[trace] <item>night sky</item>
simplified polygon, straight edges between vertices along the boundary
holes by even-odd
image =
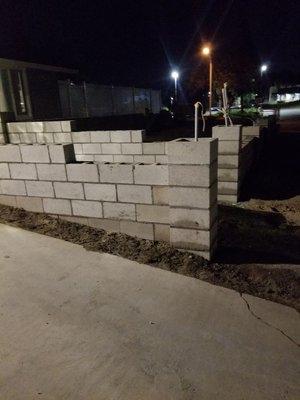
[[[155,1],[131,0],[55,1],[51,0],[27,1],[0,0],[0,57],[78,68],[84,78],[101,83],[155,87],[164,87],[169,80],[169,72],[172,66],[177,66],[184,75],[188,75],[201,40],[212,40],[216,52],[221,56],[226,52],[237,55],[249,50],[257,62],[268,62],[273,71],[287,69],[297,72],[300,68],[300,0],[175,0]]]

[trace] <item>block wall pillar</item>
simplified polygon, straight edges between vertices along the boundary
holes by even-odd
[[[202,138],[197,142],[190,140],[174,141],[167,143],[167,151],[169,170],[169,196],[170,218],[170,243],[176,248],[193,251],[210,260],[216,247],[217,225],[217,173],[218,141],[214,139]]]

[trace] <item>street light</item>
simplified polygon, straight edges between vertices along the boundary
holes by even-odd
[[[268,66],[266,64],[262,64],[260,68],[261,74],[262,77],[263,73],[267,71],[268,70]]]
[[[212,99],[212,79],[213,69],[211,51],[211,47],[207,45],[202,48],[202,55],[206,57],[209,57],[209,91],[208,95],[209,99],[209,114],[211,117]]]
[[[174,80],[174,88],[175,100],[177,103],[177,90],[178,82],[179,74],[177,70],[173,70],[171,73],[171,76]]]

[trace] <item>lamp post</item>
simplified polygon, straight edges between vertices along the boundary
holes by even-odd
[[[260,68],[261,76],[262,77],[264,73],[268,70],[268,66],[266,64],[262,64]]]
[[[209,114],[211,117],[212,99],[212,82],[213,68],[211,52],[211,47],[207,45],[202,48],[202,55],[206,57],[209,57],[209,95],[208,93],[209,101]]]
[[[179,74],[177,70],[174,70],[171,72],[171,76],[174,80],[174,95],[175,101],[177,104],[177,96],[178,86],[178,82]]]

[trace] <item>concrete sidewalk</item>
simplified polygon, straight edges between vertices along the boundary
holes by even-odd
[[[299,381],[299,319],[296,311],[287,307],[225,289],[191,278],[156,269],[111,255],[89,252],[77,245],[0,224],[0,400],[64,399],[77,400],[227,400],[295,400],[300,398]]]

